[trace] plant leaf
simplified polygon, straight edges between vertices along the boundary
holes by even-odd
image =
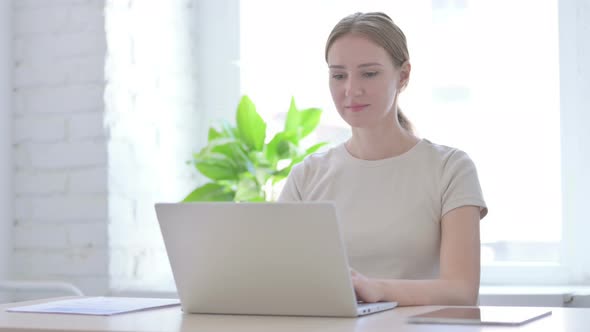
[[[184,198],[183,202],[206,201],[231,201],[234,199],[235,193],[226,187],[220,184],[216,183],[208,183],[197,188]]]
[[[327,144],[326,142],[322,142],[314,145],[310,147],[303,152],[299,152],[297,155],[292,158],[291,165],[292,166],[302,161],[309,155],[315,152],[321,148],[323,146]]]
[[[266,151],[266,157],[273,166],[278,160],[288,158],[290,153],[289,146],[289,142],[296,144],[295,133],[293,132],[288,132],[284,131],[276,134],[271,141],[267,144]]]
[[[233,127],[228,121],[222,120],[221,123],[221,133],[223,137],[237,139],[239,138],[239,134],[237,128]]]
[[[271,178],[273,177],[275,173],[274,168],[268,167],[258,167],[255,172],[255,178],[260,188]]]
[[[272,183],[273,185],[285,179],[288,175],[291,169],[290,167],[289,170],[287,172],[279,171],[273,176]]]
[[[278,159],[285,159],[289,157],[290,155],[291,150],[290,147],[293,144],[286,140],[280,141],[277,147],[277,153]]]
[[[215,180],[237,180],[239,173],[237,166],[229,157],[219,153],[209,153],[207,154],[200,154],[198,159],[195,160],[195,165],[197,170],[210,179]]]
[[[237,112],[236,119],[238,131],[241,137],[248,147],[257,151],[262,151],[264,144],[266,133],[266,124],[257,112],[253,103],[246,95],[241,100]]]
[[[226,156],[234,162],[236,172],[243,172],[253,167],[252,162],[248,158],[246,153],[247,147],[240,141],[235,139],[229,138],[220,138],[210,142],[208,146],[208,152],[218,153]]]
[[[240,141],[234,138],[219,137],[208,142],[207,146],[200,152],[203,153],[209,153],[225,146],[232,144],[239,143]]]
[[[213,181],[197,188],[186,197],[184,201],[264,201],[274,197],[266,197],[266,186],[271,186],[286,178],[289,174],[293,166],[302,161],[306,156],[319,150],[325,143],[319,143],[305,150],[300,144],[300,140],[315,130],[319,124],[321,110],[316,108],[298,110],[293,97],[285,121],[285,130],[275,135],[269,143],[265,144],[267,125],[257,112],[253,103],[247,96],[243,96],[236,112],[236,127],[221,119],[220,127],[210,126],[208,133],[208,143],[198,153],[194,153],[192,163],[202,174]],[[287,162],[287,167],[283,167],[283,162]]]
[[[262,197],[264,201],[264,197],[262,193],[261,187],[251,174],[247,173],[240,177],[238,183],[235,197],[235,201],[258,201]]]
[[[315,130],[318,125],[320,121],[322,111],[317,108],[310,108],[300,112],[300,119],[301,117],[300,124],[301,128],[300,135],[300,139],[305,137]]]
[[[301,121],[300,116],[300,112],[297,110],[294,97],[293,98],[292,96],[290,105],[285,122],[285,132],[293,132],[297,133],[298,130],[300,126]]]
[[[214,128],[212,127],[209,128],[208,137],[208,142],[210,142],[214,140],[222,137],[222,134]]]
[[[328,144],[327,142],[320,142],[308,148],[305,152],[305,153],[304,157],[308,155],[316,152],[317,151],[322,147]]]
[[[289,174],[293,166],[303,161],[305,157],[317,151],[322,147],[329,143],[325,142],[322,142],[314,145],[310,147],[304,152],[296,155],[292,157],[291,163],[287,166],[279,170],[275,171],[274,175],[273,184],[287,177]],[[294,149],[297,147],[293,147]]]
[[[277,149],[277,147],[279,143],[282,139],[282,134],[284,133],[280,132],[282,133],[277,133],[273,138],[266,146],[265,153],[267,160],[273,164],[278,160]]]

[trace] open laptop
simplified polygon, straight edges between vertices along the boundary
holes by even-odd
[[[201,202],[197,203],[158,203],[155,207],[183,311],[189,313],[283,315],[312,316],[331,316],[354,317],[394,308],[396,302],[357,303],[343,244],[340,234],[335,206],[328,202],[248,203],[218,202]]]

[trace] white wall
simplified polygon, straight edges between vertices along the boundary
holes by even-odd
[[[166,279],[165,290],[173,290],[172,280],[153,208],[154,201],[180,201],[196,184],[195,171],[185,163],[206,139],[206,128],[211,120],[233,115],[239,98],[238,48],[238,0],[217,1],[213,0],[137,1],[99,0],[77,1],[49,0],[45,1],[16,1],[13,7],[15,64],[14,71],[14,176],[15,180],[14,273],[18,279],[48,279],[72,282],[89,295],[132,288],[152,289]],[[206,70],[217,79],[201,80],[203,59],[216,63]],[[205,40],[214,48],[198,47]],[[227,28],[225,22],[233,22],[234,31]],[[214,26],[200,24],[205,19]],[[232,5],[229,16],[226,5]]]
[[[109,248],[111,259],[109,271],[111,287],[117,290],[138,287],[152,287],[164,281],[172,281],[168,263],[155,214],[154,203],[158,201],[179,201],[190,188],[192,170],[183,162],[189,158],[199,142],[199,130],[201,115],[198,111],[201,105],[198,97],[196,31],[189,29],[195,1],[187,0],[173,1],[138,1],[132,2],[108,1],[105,11],[108,52],[107,61],[106,119],[110,134],[108,146],[109,188]]]
[[[107,226],[107,160],[106,137],[103,124],[104,110],[104,67],[106,48],[104,33],[104,0],[74,1],[19,1],[13,1],[13,7],[14,93],[15,109],[13,121],[15,201],[15,213],[13,267],[14,277],[18,279],[40,279],[72,282],[88,294],[103,294],[107,289],[108,273]]]
[[[107,123],[110,133],[109,148],[109,217],[110,283],[114,293],[131,289],[174,290],[173,281],[154,209],[154,203],[163,201],[172,202],[181,201],[196,185],[195,170],[185,163],[206,141],[208,121],[234,114],[239,98],[239,78],[236,64],[238,45],[238,23],[226,24],[229,20],[237,19],[237,0],[219,1],[176,0],[155,2],[141,1],[132,2],[108,1],[105,12],[108,52],[106,72],[108,84],[105,98]],[[236,31],[229,31],[227,26],[234,26]],[[205,74],[213,79],[202,80]],[[233,4],[228,14],[227,4]]]
[[[11,1],[5,0],[0,2],[0,279],[5,279],[10,277],[9,269],[10,259],[12,248],[12,241],[11,241],[13,217],[12,218],[13,202],[12,167],[12,132],[11,128],[12,120],[12,54],[11,43],[12,35],[11,31],[12,25],[12,20]],[[4,302],[3,294],[0,292],[0,303]]]
[[[239,65],[240,55],[240,0],[208,0],[199,2],[193,15],[192,29],[198,32],[198,62],[199,94],[202,100],[201,112],[204,117],[200,129],[202,133],[207,133],[209,126],[223,119],[230,121],[235,121],[235,113],[240,96],[240,69]]]
[[[590,232],[590,219],[588,212],[590,185],[590,131],[588,127],[590,118],[590,0],[559,0],[560,52],[561,138],[563,177],[563,218],[564,222],[563,244],[566,248],[564,260],[574,272],[575,282],[589,284],[590,280],[590,259],[586,256],[590,251],[590,242],[587,237]]]

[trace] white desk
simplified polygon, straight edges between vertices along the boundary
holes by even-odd
[[[517,331],[586,332],[590,331],[590,309],[576,308],[551,308],[554,314],[518,327],[469,326],[449,325],[418,325],[405,323],[405,318],[410,315],[424,312],[439,308],[434,306],[424,307],[401,307],[396,309],[359,318],[282,317],[274,316],[247,316],[183,314],[179,307],[165,308],[105,317],[55,314],[11,313],[5,311],[6,308],[44,302],[46,301],[30,301],[0,305],[0,331],[85,331],[136,331],[141,332],[146,331],[249,331],[253,332],[276,331],[290,331],[297,332],[308,331],[337,332],[368,331],[374,332],[439,331],[452,332],[492,331],[513,332]]]

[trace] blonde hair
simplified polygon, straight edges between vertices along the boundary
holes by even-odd
[[[359,33],[364,35],[378,45],[385,49],[390,56],[395,67],[399,68],[409,59],[409,55],[406,38],[403,32],[393,21],[389,16],[381,12],[374,12],[362,13],[358,12],[342,19],[337,23],[331,32],[326,43],[325,52],[325,58],[327,63],[328,52],[333,43],[339,38],[350,33]],[[412,133],[414,132],[413,126],[406,116],[402,112],[398,106],[397,111],[398,121],[403,128]],[[400,88],[405,88],[407,82]]]

